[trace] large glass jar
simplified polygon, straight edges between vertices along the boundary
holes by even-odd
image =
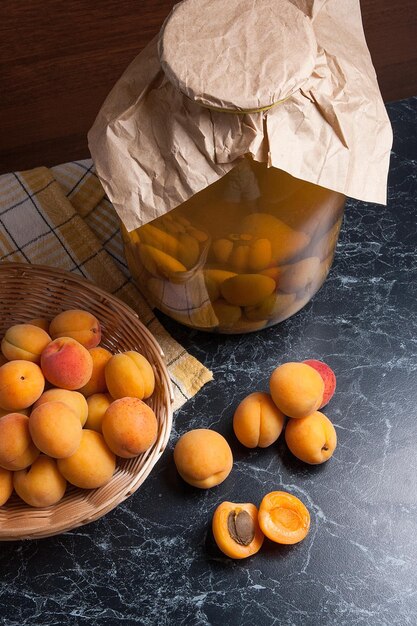
[[[228,174],[165,215],[131,232],[122,227],[126,258],[130,269],[141,290],[156,307],[174,319],[195,329],[225,333],[241,333],[254,331],[283,321],[301,309],[321,287],[331,266],[342,221],[345,197],[341,194],[295,178],[281,170],[244,158]]]

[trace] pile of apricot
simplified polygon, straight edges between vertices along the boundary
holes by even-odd
[[[155,385],[154,373],[151,365],[143,355],[135,351],[113,354],[99,345],[101,340],[101,326],[96,317],[87,311],[76,309],[61,312],[50,321],[39,319],[9,327],[1,341],[0,384],[0,506],[5,504],[14,490],[23,501],[32,506],[44,507],[56,504],[64,495],[68,482],[79,488],[91,489],[103,486],[111,479],[116,467],[116,457],[131,458],[145,452],[156,441],[158,426],[154,412],[144,401],[152,395]]]
[[[330,367],[321,361],[308,360],[301,363],[292,362],[283,364],[274,370],[270,378],[270,393],[258,392],[251,393],[238,405],[233,418],[233,429],[239,441],[248,448],[267,447],[276,442],[285,426],[285,438],[290,451],[297,457],[308,464],[321,464],[332,456],[337,444],[336,430],[330,420],[318,410],[327,404],[335,392],[336,378]],[[261,547],[265,536],[276,543],[287,544],[297,543],[306,537],[310,524],[310,515],[304,504],[295,496],[283,491],[273,491],[264,497],[258,510],[253,503],[222,502],[215,511],[212,523],[213,534],[218,547],[228,556],[239,559],[254,555]],[[183,434],[176,443],[174,450],[174,461],[181,477],[192,486],[207,489],[216,486],[225,480],[230,473],[233,465],[233,456],[229,445],[222,435],[210,429],[194,429]]]
[[[285,441],[292,454],[308,464],[319,464],[325,462],[332,456],[337,444],[337,436],[333,425],[327,416],[319,410],[327,404],[333,395],[336,387],[336,377],[330,367],[321,361],[309,360],[301,363],[293,362],[285,363],[274,370],[269,381],[270,393],[256,392],[249,395],[240,403],[235,412],[233,420],[233,427],[237,438],[245,446],[251,448],[269,446],[278,439],[288,418],[285,429]]]

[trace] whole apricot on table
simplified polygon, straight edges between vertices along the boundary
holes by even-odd
[[[251,556],[259,551],[264,541],[264,536],[260,528],[258,520],[258,509],[253,503],[234,503],[225,501],[221,503],[216,509],[212,521],[212,527],[213,535],[217,545],[222,552],[228,556],[235,559],[242,559]]]
[[[110,405],[113,401],[113,398],[108,394],[98,393],[92,395],[87,398],[88,414],[85,426],[87,428],[102,433],[102,421],[105,413]]]
[[[101,425],[102,433],[107,444],[112,451],[117,455],[123,458],[131,458],[139,455],[151,447],[156,440],[158,431],[158,423],[154,411],[146,404],[137,398],[126,397],[113,401],[104,414]]]
[[[67,484],[65,479],[59,471],[55,460],[47,456],[41,455],[35,461],[30,468],[15,472],[13,476],[13,485],[16,492],[23,501],[33,507],[47,507],[55,504],[60,501],[65,493]]]
[[[76,390],[81,388],[90,380],[93,368],[93,361],[91,355],[85,347],[73,338],[67,337],[61,337],[54,340],[46,347],[41,356],[41,365],[42,371],[46,379],[54,386],[70,390]]]
[[[7,501],[11,495],[13,491],[13,472],[9,470],[0,467],[0,506],[3,506]]]
[[[21,409],[25,409],[32,405],[41,395],[44,391],[45,381],[43,373],[38,365],[29,361],[21,360],[14,360],[6,363],[0,367],[0,407],[7,410],[17,411]]]
[[[308,510],[302,502],[296,497],[288,492],[280,491],[274,491],[265,495],[260,505],[258,519],[260,527],[265,536],[276,543],[290,545],[297,543],[304,539],[308,533],[310,525],[310,515]]]
[[[80,445],[82,432],[82,428],[79,417],[68,405],[58,401],[51,401],[39,405],[32,411],[29,420],[29,428],[32,439],[37,448],[49,456],[56,458],[66,458],[72,455]]]
[[[187,432],[179,438],[174,449],[174,461],[178,472],[185,482],[198,488],[207,489],[219,484],[227,478],[233,466],[233,458],[231,449],[225,438],[218,432],[208,429],[195,429]]]
[[[71,337],[88,349],[94,348],[100,343],[101,337],[101,327],[99,322],[95,316],[87,311],[78,309],[64,311],[55,316],[51,322],[49,329],[52,339],[56,339],[62,337]]]
[[[108,447],[103,437],[100,433],[87,429],[83,429],[81,442],[76,452],[71,456],[67,458],[58,460],[58,468],[60,472],[68,482],[80,488],[91,489],[100,487],[109,482],[116,468],[116,458],[114,454]]]
[[[285,420],[285,416],[275,404],[269,394],[262,392],[254,392],[242,400],[235,411],[233,419],[233,428],[236,436],[243,445],[249,448],[254,448],[258,446],[262,448],[268,447],[277,440],[282,431]]]
[[[330,420],[323,413],[316,411],[310,415],[299,419],[290,419],[287,424],[285,432],[285,439],[288,447],[294,456],[303,461],[310,464],[320,464],[326,461],[332,456],[337,444],[337,435],[334,427]]]
[[[29,429],[29,417],[18,413],[11,413],[0,418],[0,467],[13,471],[24,469],[33,463],[40,453],[32,441]]]
[[[108,390],[110,394],[114,399],[118,399],[126,397],[135,397],[141,400],[148,398],[152,395],[155,387],[155,376],[151,365],[147,359],[141,354],[135,351],[129,351],[111,356],[105,367],[105,378]]]
[[[93,368],[90,380],[82,387],[78,390],[86,397],[99,393],[105,393],[107,390],[107,386],[105,376],[105,366],[112,356],[111,352],[100,346],[90,349],[89,352],[92,358]]]
[[[0,353],[0,366],[1,366],[8,362],[8,361],[2,353]]]
[[[18,324],[9,328],[6,332],[1,343],[1,349],[3,354],[9,361],[14,360],[27,360],[35,363],[39,363],[41,354],[45,347],[51,342],[51,338],[47,332],[37,326],[29,324]]]
[[[273,401],[282,412],[289,417],[298,418],[308,415],[318,409],[322,402],[324,389],[323,379],[318,372],[308,365],[304,363],[288,362],[276,368],[272,373],[270,380],[270,391]]]
[[[325,363],[321,361],[317,360],[306,360],[303,362],[314,368],[321,376],[323,380],[324,384],[324,390],[322,402],[318,408],[320,409],[327,405],[330,400],[333,396],[335,392],[336,386],[336,378],[335,374],[331,368]]]
[[[45,391],[33,405],[32,410],[43,404],[50,402],[61,402],[67,405],[78,417],[82,426],[84,426],[86,422],[88,414],[88,406],[87,401],[83,395],[79,392],[54,387]]]

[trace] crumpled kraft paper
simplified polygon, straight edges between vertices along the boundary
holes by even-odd
[[[283,170],[296,177],[364,201],[385,203],[392,132],[363,32],[359,0],[275,0],[294,4],[311,22],[317,42],[317,51],[312,75],[293,93],[283,101],[262,112],[239,114],[226,113],[204,107],[181,92],[165,75],[158,56],[158,36],[135,58],[108,96],[89,134],[89,146],[101,181],[121,220],[129,231],[166,213],[223,176],[245,155]],[[257,2],[261,11],[261,0],[251,0],[252,5]]]

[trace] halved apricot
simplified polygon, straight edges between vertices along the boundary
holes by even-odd
[[[302,502],[298,498],[287,492],[281,491],[275,491],[267,494],[263,499],[260,506],[258,518],[260,527],[265,536],[277,543],[288,545],[298,543],[306,537],[310,526],[310,515],[308,510]]]
[[[258,520],[258,511],[256,506],[251,503],[234,503],[225,501],[218,506],[214,514],[212,522],[212,528],[215,541],[221,551],[228,556],[235,559],[242,559],[250,556],[258,552],[261,547],[264,540],[264,536],[260,528]]]

